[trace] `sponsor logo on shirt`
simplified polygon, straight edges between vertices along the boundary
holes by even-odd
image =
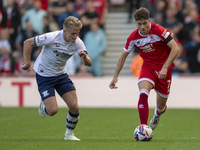
[[[153,44],[150,44],[146,45],[142,47],[139,48],[145,53],[151,52],[155,50],[154,48],[153,50]]]
[[[47,39],[46,35],[40,35],[42,36],[38,36],[37,39],[37,43],[41,43],[40,42]]]
[[[58,56],[64,59],[68,59],[73,55],[70,55],[66,53],[57,51],[57,50],[52,51],[57,55],[55,56]]]

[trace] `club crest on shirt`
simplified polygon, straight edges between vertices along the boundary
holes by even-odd
[[[75,52],[76,50],[75,45],[73,44],[69,44],[68,49],[69,52]]]

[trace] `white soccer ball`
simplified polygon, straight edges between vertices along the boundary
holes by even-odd
[[[134,132],[134,136],[137,141],[150,141],[152,139],[153,135],[153,130],[148,126],[144,124],[140,124],[142,125],[137,126]]]

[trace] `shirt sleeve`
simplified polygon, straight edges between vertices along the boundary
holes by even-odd
[[[167,29],[166,29],[160,25],[157,25],[157,31],[156,32],[159,37],[164,41],[170,36],[172,36],[174,35],[170,32],[172,31],[170,31]]]
[[[76,42],[77,52],[82,51],[80,50],[87,51],[85,46],[82,40],[78,37],[77,36]]]
[[[57,32],[51,32],[44,34],[36,36],[35,38],[34,36],[34,42],[35,46],[41,46],[51,44],[55,38],[57,34]]]
[[[133,32],[127,39],[127,40],[124,47],[124,51],[129,52],[131,52],[134,48],[134,38],[133,38],[135,33]]]

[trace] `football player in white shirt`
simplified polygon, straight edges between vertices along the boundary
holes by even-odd
[[[31,60],[30,58],[32,46],[42,46],[41,52],[37,58],[34,67],[33,67],[36,73],[36,78],[38,86],[38,89],[42,99],[41,103],[39,107],[39,113],[41,117],[45,117],[45,115],[54,116],[58,111],[58,107],[55,95],[55,89],[62,98],[68,106],[69,110],[66,121],[66,131],[64,139],[67,140],[81,140],[74,136],[73,131],[79,119],[79,107],[75,88],[73,84],[66,71],[66,61],[77,51],[86,66],[91,66],[92,62],[87,52],[84,44],[78,36],[81,28],[82,28],[82,24],[80,20],[71,16],[66,18],[63,24],[63,30],[52,32],[47,33],[34,37],[28,39],[24,42],[24,46],[23,55],[24,61],[21,66],[23,70],[27,70],[31,65]]]

